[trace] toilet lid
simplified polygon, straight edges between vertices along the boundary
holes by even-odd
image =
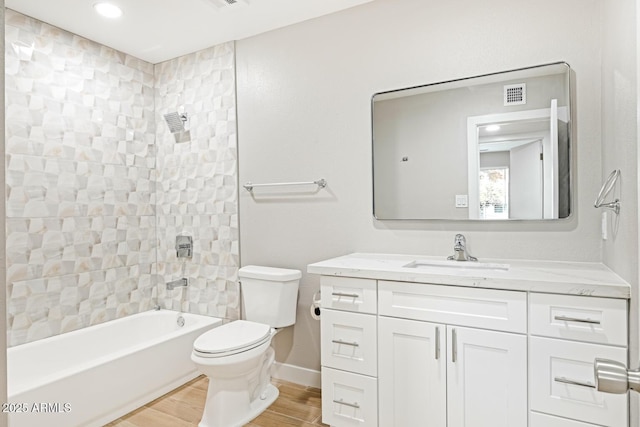
[[[199,336],[194,343],[194,349],[199,352],[206,353],[218,353],[229,352],[248,347],[265,340],[271,335],[271,329],[269,325],[243,320],[238,320],[215,328]]]

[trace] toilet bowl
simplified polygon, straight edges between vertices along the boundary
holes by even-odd
[[[275,357],[275,352],[271,346],[272,339],[281,328],[294,324],[300,271],[267,267],[250,266],[239,269],[243,305],[245,309],[245,319],[230,322],[204,333],[195,340],[191,357],[199,371],[209,377],[209,385],[203,415],[198,427],[231,427],[244,425],[256,417],[275,401],[279,393],[277,388],[271,384],[271,370]]]
[[[201,373],[210,378],[204,414],[198,427],[221,427],[240,426],[249,422],[273,403],[278,396],[278,390],[270,382],[270,371],[274,356],[274,351],[270,345],[276,330],[260,323],[238,320],[210,330],[196,339],[191,358]]]

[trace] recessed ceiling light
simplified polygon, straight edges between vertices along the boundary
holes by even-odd
[[[123,13],[121,9],[117,6],[111,3],[105,2],[94,3],[95,10],[101,15],[108,18],[116,18],[121,17]]]
[[[500,126],[495,124],[491,125],[486,126],[486,131],[493,132],[500,130]]]

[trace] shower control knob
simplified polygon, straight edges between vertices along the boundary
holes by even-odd
[[[604,359],[596,359],[594,363],[594,370],[596,386],[596,390],[603,392],[617,394],[623,394],[630,390],[640,392],[640,370],[628,370],[624,364],[616,361]]]

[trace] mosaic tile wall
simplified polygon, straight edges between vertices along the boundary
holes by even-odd
[[[7,236],[7,310],[8,344],[12,346],[69,331],[146,310],[153,306],[156,247],[155,202],[155,143],[153,65],[7,9],[5,16],[6,64]]]
[[[7,343],[12,346],[107,321],[149,309],[158,301],[163,307],[236,319],[238,315],[237,273],[239,262],[237,204],[234,44],[229,43],[157,65],[153,65],[7,9],[6,31],[7,259]],[[163,113],[179,109],[188,113],[191,141],[177,144],[164,122]],[[175,234],[188,233],[195,237],[194,258],[179,262],[175,257]],[[179,289],[167,293],[164,282],[180,277],[190,277],[190,287],[186,293]]]
[[[239,318],[239,295],[237,283],[239,260],[238,202],[234,43],[230,42],[159,64],[155,66],[156,85],[157,155],[157,218],[158,246],[159,302],[163,307],[233,319]],[[163,119],[164,114],[173,112],[186,113],[188,117],[187,126],[190,136],[189,142],[177,143]],[[179,234],[192,235],[194,243],[194,253],[192,259],[177,259],[175,249],[175,236]],[[179,288],[169,291],[161,284],[184,277],[190,279],[187,291]]]

